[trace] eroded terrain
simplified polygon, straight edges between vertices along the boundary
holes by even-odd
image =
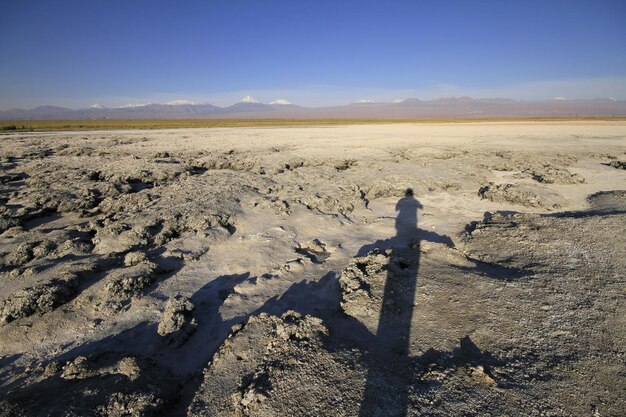
[[[615,122],[564,123],[498,123],[278,128],[260,128],[12,134],[0,136],[0,416],[222,416],[353,415],[370,416],[429,415],[619,416],[626,407],[626,286],[626,123]]]

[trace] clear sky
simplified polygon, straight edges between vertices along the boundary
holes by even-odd
[[[340,104],[361,99],[383,100],[468,95],[477,97],[496,96],[525,99],[613,97],[626,100],[626,0],[529,0],[350,1],[346,0],[207,0],[203,1],[117,0],[0,0],[0,108],[31,107],[44,104],[84,107],[94,103],[116,107],[131,102],[164,102],[178,98],[226,106],[249,94],[264,102],[282,98],[304,105]]]

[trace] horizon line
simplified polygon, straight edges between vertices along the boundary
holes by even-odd
[[[525,99],[515,99],[503,96],[473,97],[468,95],[454,96],[442,96],[430,99],[422,99],[418,97],[409,97],[402,99],[395,99],[391,101],[375,100],[365,98],[340,104],[336,104],[316,106],[301,105],[281,98],[266,102],[256,100],[251,95],[247,95],[240,100],[226,106],[215,105],[208,101],[196,102],[198,101],[183,99],[177,99],[166,102],[129,103],[119,106],[113,106],[101,105],[97,102],[86,107],[70,107],[53,104],[43,104],[32,107],[8,107],[0,112],[18,110],[27,111],[47,107],[52,107],[70,110],[117,110],[146,107],[151,105],[166,106],[204,106],[208,105],[219,108],[225,109],[239,104],[250,105],[285,106],[292,106],[315,109],[316,108],[328,108],[352,105],[385,104],[400,104],[410,100],[415,100],[425,103],[435,102],[443,100],[472,100],[476,101],[495,100],[505,100],[514,102],[525,103],[557,101],[565,102],[570,101],[589,101],[606,100],[614,102],[621,102],[626,100],[612,97],[601,96],[590,98],[573,98],[557,96],[550,98],[523,100]]]

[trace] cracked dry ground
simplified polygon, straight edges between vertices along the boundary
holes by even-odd
[[[626,233],[626,123],[496,123],[285,128],[11,134],[0,136],[0,416],[399,416],[403,415],[620,416],[626,408],[626,311],[625,307]]]

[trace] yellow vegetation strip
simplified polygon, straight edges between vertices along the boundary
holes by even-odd
[[[532,118],[422,118],[400,119],[360,119],[356,118],[332,119],[112,119],[78,120],[16,120],[0,121],[0,132],[21,131],[111,130],[130,129],[161,129],[194,128],[245,127],[277,127],[300,126],[321,126],[412,123],[424,124],[429,123],[469,123],[492,122],[584,122],[589,121],[622,122],[626,121],[626,117],[536,117]]]

